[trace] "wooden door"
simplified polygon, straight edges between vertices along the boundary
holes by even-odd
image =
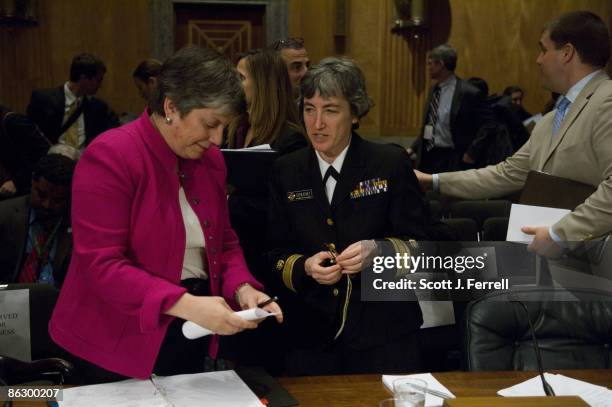
[[[265,15],[265,6],[260,5],[208,4],[186,4],[176,3],[174,7],[176,19],[175,34],[175,50],[179,49],[186,45],[196,45],[207,48],[213,48],[225,54],[234,61],[236,54],[255,48],[262,48],[266,46],[264,19]]]

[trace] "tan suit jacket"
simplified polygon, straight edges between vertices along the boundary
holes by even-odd
[[[480,199],[504,196],[522,189],[529,171],[536,170],[588,184],[598,189],[572,212],[553,225],[554,232],[565,241],[578,241],[592,239],[612,231],[612,82],[604,72],[598,72],[583,89],[571,105],[555,137],[552,137],[554,110],[543,117],[533,130],[531,137],[519,151],[502,163],[481,169],[439,174],[441,193],[468,199]]]

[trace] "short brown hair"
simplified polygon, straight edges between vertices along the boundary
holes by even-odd
[[[106,72],[106,66],[102,60],[90,53],[82,53],[75,56],[71,62],[70,71],[70,81],[74,82],[78,82],[82,75],[89,79],[93,78],[100,72]]]
[[[138,78],[144,82],[147,82],[149,78],[153,77],[157,77],[161,71],[162,63],[156,59],[150,58],[141,62],[134,71],[132,75],[134,78]]]
[[[610,57],[610,41],[608,28],[599,16],[589,11],[574,11],[562,15],[558,18],[552,21],[545,27],[544,31],[548,33],[551,40],[558,49],[569,43],[573,45],[583,63],[596,67],[605,67]]]

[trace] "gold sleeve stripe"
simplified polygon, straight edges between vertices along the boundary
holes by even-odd
[[[303,257],[302,255],[294,254],[289,256],[285,262],[282,273],[283,282],[285,286],[294,292],[296,292],[295,288],[294,288],[292,279],[293,269],[295,263],[299,258]]]
[[[403,257],[404,253],[410,256],[411,252],[409,247],[408,246],[403,240],[395,238],[387,238],[393,245],[396,253]],[[403,269],[397,271],[396,276],[397,277],[401,277],[405,275],[409,272],[409,270]]]

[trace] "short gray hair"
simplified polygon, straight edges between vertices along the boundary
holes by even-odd
[[[450,71],[454,71],[456,67],[457,61],[457,52],[455,48],[448,44],[444,44],[435,48],[428,53],[428,58],[435,61],[441,61],[446,68]]]
[[[158,79],[158,84],[154,92],[150,107],[152,111],[164,116],[164,100],[168,97],[176,106],[182,118],[192,110],[198,108],[211,108],[217,110],[224,115],[235,115],[243,113],[246,107],[243,89],[241,85],[237,71],[228,58],[216,51],[195,46],[189,46],[180,50],[163,63]]]
[[[374,105],[372,100],[367,93],[364,74],[354,61],[346,58],[329,57],[323,59],[316,65],[309,70],[301,81],[301,93],[304,98],[312,98],[317,91],[323,97],[344,97],[349,103],[352,113],[359,118],[364,117]]]

